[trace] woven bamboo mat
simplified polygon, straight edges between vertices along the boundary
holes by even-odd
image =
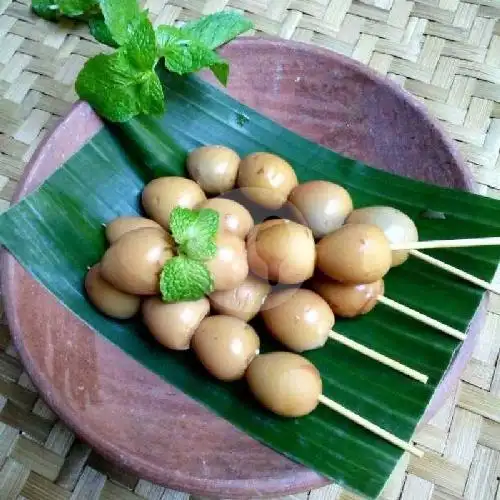
[[[145,0],[156,23],[169,23],[194,17],[227,7],[244,10],[254,20],[257,31],[323,46],[361,61],[398,82],[424,102],[456,141],[474,173],[483,194],[500,199],[500,0]],[[24,371],[11,342],[6,324],[3,319],[0,325],[0,500],[94,500],[172,500],[188,499],[188,494],[167,490],[117,469],[79,441],[44,403]],[[424,458],[402,461],[383,494],[384,500],[500,500],[500,364],[498,360],[500,345],[500,301],[498,297],[492,300],[486,325],[457,392],[434,419],[417,435],[417,441],[429,451]],[[67,110],[75,98],[71,85],[85,60],[100,50],[84,27],[70,23],[55,25],[34,17],[29,10],[29,1],[0,0],[0,211],[6,208],[26,163],[44,135]],[[331,499],[354,500],[358,498],[334,485],[295,497],[313,500]]]

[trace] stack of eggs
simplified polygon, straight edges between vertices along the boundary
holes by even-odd
[[[89,298],[103,313],[118,319],[131,318],[141,309],[143,320],[153,336],[167,348],[177,350],[193,349],[200,361],[213,376],[226,382],[246,377],[253,395],[267,408],[280,415],[294,417],[308,414],[321,402],[330,401],[321,394],[321,378],[315,367],[298,353],[323,346],[329,337],[343,342],[341,335],[332,333],[336,315],[350,317],[369,312],[384,294],[383,278],[392,266],[401,265],[408,257],[408,250],[392,251],[391,244],[418,241],[417,228],[406,215],[389,207],[373,207],[354,210],[350,195],[343,187],[327,181],[312,181],[299,184],[294,170],[287,161],[271,153],[257,152],[240,159],[237,153],[225,146],[203,146],[188,155],[187,169],[191,178],[165,177],[154,179],[142,191],[142,204],[147,217],[121,216],[106,225],[106,233],[110,246],[100,262],[89,270],[85,283]],[[176,244],[171,235],[170,218],[176,206],[192,210],[211,209],[219,213],[219,226],[215,241],[216,253],[205,263],[214,283],[209,294],[194,300],[166,302],[160,296],[159,277],[165,263],[177,254]],[[270,333],[292,352],[259,354],[260,338],[249,323],[259,312]],[[345,344],[408,374],[413,370],[346,339]],[[269,217],[256,225],[249,208],[230,198],[236,192],[242,194],[247,206],[262,206]],[[290,218],[270,218],[286,205],[290,208]],[[408,450],[408,445],[392,435],[388,439]],[[351,412],[335,404],[335,409],[352,419]],[[373,432],[383,435],[384,431],[370,423]],[[418,374],[413,377],[425,382],[428,378]]]

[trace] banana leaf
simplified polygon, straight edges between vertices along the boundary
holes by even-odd
[[[79,317],[135,359],[253,437],[276,450],[368,498],[378,496],[401,455],[401,450],[322,406],[301,419],[283,419],[261,408],[253,399],[243,382],[224,383],[208,378],[192,353],[167,351],[149,339],[137,321],[116,322],[101,315],[88,303],[81,287],[87,267],[99,260],[106,246],[102,225],[118,215],[140,213],[139,194],[146,182],[158,175],[184,175],[186,152],[201,144],[225,144],[243,155],[260,149],[273,152],[292,162],[300,181],[323,179],[343,184],[350,192],[357,207],[383,203],[403,210],[415,220],[422,239],[500,234],[500,202],[475,195],[442,188],[376,170],[310,142],[238,102],[196,77],[183,78],[160,71],[168,101],[167,113],[160,119],[141,116],[121,125],[107,125],[35,191],[0,217],[0,241],[39,282]],[[460,342],[380,305],[369,314],[355,320],[337,321],[336,330],[431,376],[426,386],[333,342],[306,355],[321,371],[324,394],[404,439],[409,441],[435,390],[456,353]],[[386,291],[390,297],[465,331],[483,295],[482,291],[414,258],[390,272],[386,278]],[[435,255],[484,279],[491,280],[499,260],[500,249],[493,247],[435,251]],[[257,320],[263,351],[279,348]],[[426,208],[445,213],[445,221],[418,217]]]

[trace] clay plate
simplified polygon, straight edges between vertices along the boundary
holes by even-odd
[[[205,409],[147,370],[83,324],[28,275],[9,254],[4,253],[2,273],[7,315],[15,343],[28,372],[48,403],[78,435],[104,456],[140,476],[175,489],[197,494],[229,497],[278,496],[318,487],[327,483],[324,478],[255,441]],[[352,61],[331,52],[296,43],[243,37],[225,47],[221,53],[231,61],[230,94],[304,136],[377,167],[438,184],[466,190],[472,190],[471,178],[452,144],[415,101],[398,88]],[[85,103],[78,103],[37,151],[19,185],[16,200],[30,192],[103,126]],[[439,407],[458,381],[459,375],[471,353],[483,315],[477,314],[469,336],[428,410],[425,420]]]

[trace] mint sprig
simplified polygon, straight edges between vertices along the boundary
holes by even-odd
[[[140,113],[153,114],[161,114],[164,110],[164,100],[162,86],[154,70],[156,58],[156,42],[154,30],[146,16],[142,15],[132,25],[130,39],[114,53],[109,55],[100,54],[88,60],[79,74],[76,81],[76,90],[81,99],[88,101],[100,115],[114,122],[123,122]]]
[[[197,300],[213,291],[213,278],[205,263],[216,255],[217,249],[215,242],[216,235],[219,228],[219,213],[212,209],[203,209],[195,210],[179,207],[175,207],[169,218],[169,225],[170,231],[177,245],[178,256],[170,259],[164,265],[160,278],[160,289],[163,301],[170,302],[189,300]]]
[[[165,108],[163,90],[155,71],[156,64],[160,58],[169,71],[182,75],[209,68],[223,85],[227,85],[230,64],[213,50],[253,27],[252,22],[236,12],[228,11],[215,13],[187,23],[181,27],[161,25],[155,32],[147,17],[147,11],[141,11],[137,0],[32,0],[32,10],[40,16],[52,21],[65,17],[87,21],[92,35],[99,41],[118,50],[111,54],[100,54],[88,60],[78,76],[76,83],[76,91],[80,98],[87,101],[103,118],[113,122],[123,122],[138,114],[161,114]],[[198,251],[191,242],[187,247],[193,255]]]
[[[167,261],[162,270],[160,277],[160,289],[163,302],[173,302],[197,300],[212,292],[214,287],[212,275],[203,263],[181,255],[172,258]]]

